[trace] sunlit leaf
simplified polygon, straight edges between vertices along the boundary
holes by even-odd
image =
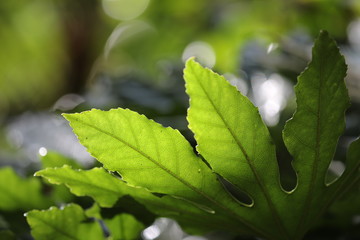
[[[232,198],[223,188],[216,177],[203,161],[195,155],[190,145],[178,131],[170,128],[166,128],[138,113],[121,108],[108,111],[93,110],[75,114],[66,114],[65,116],[78,136],[80,141],[91,153],[96,159],[103,163],[104,167],[112,171],[118,171],[129,185],[142,187],[156,193],[166,194],[192,202],[199,207],[208,212],[228,216],[222,221],[228,221],[229,225],[233,225],[233,218],[237,219],[239,224],[244,225],[240,232],[249,232],[258,231],[244,219],[238,216],[238,210],[248,210]]]
[[[34,176],[42,176],[49,180],[52,184],[60,184],[65,183],[70,189],[72,193],[78,196],[90,196],[94,198],[101,206],[107,207],[111,207],[118,199],[121,195],[122,192],[120,188],[119,189],[116,187],[121,186],[116,182],[120,181],[120,180],[110,176],[108,172],[102,168],[94,168],[90,171],[82,170],[74,170],[69,166],[66,165],[61,168],[48,168],[37,172]]]
[[[304,235],[319,219],[332,202],[359,181],[360,149],[360,140],[353,141],[348,152],[347,167],[343,175],[330,185],[326,185],[325,178],[329,164],[333,157],[338,139],[344,128],[344,113],[349,104],[347,92],[344,81],[346,66],[335,43],[326,32],[321,32],[313,49],[313,60],[299,78],[299,82],[296,88],[297,106],[296,112],[284,129],[284,140],[289,152],[294,156],[294,168],[298,176],[296,188],[289,192],[282,190],[274,145],[267,129],[260,116],[256,107],[223,77],[203,67],[191,59],[187,62],[184,73],[187,91],[190,97],[190,108],[188,114],[189,127],[194,132],[198,151],[204,159],[198,157],[183,136],[176,130],[164,127],[135,112],[121,108],[108,111],[92,110],[81,113],[65,115],[80,141],[96,159],[102,163],[106,169],[118,172],[128,186],[137,187],[139,191],[125,189],[126,193],[158,214],[165,214],[157,205],[162,204],[178,214],[170,213],[181,222],[192,221],[194,227],[225,229],[242,234],[249,234],[269,239],[301,239]],[[236,198],[230,193],[240,189],[251,198],[252,203],[247,204]],[[221,181],[229,181],[223,187],[216,175],[222,176]],[[163,196],[155,200],[151,193]],[[186,203],[191,204],[192,208],[186,209]],[[200,216],[201,222],[195,220],[195,216]]]
[[[218,221],[227,221],[223,219],[211,219],[214,218],[213,214],[198,208],[193,204],[178,198],[174,198],[170,196],[165,196],[159,197],[152,194],[147,190],[140,188],[136,188],[129,186],[122,180],[110,174],[105,170],[101,168],[95,168],[88,170],[75,170],[68,166],[64,166],[61,168],[50,168],[38,171],[35,175],[44,177],[54,184],[64,184],[70,188],[73,194],[80,196],[87,196],[92,197],[101,207],[112,207],[118,199],[124,196],[129,195],[138,202],[145,205],[149,210],[157,215],[171,217],[186,225],[192,226],[192,223],[196,222],[198,228],[210,230],[216,227],[223,227],[217,225]],[[208,218],[211,217],[208,221],[202,221],[202,218]],[[200,203],[199,207],[203,207]],[[226,225],[225,228],[229,229]]]
[[[41,210],[43,211],[35,210],[31,211],[26,214],[27,220],[32,230],[31,233],[36,240],[47,240],[51,239],[56,240],[80,240],[84,239],[91,240],[98,240],[105,239],[100,224],[97,222],[86,222],[87,218],[82,208],[75,204],[70,204],[61,209],[53,207],[48,210]]]
[[[49,168],[60,167],[64,165],[68,165],[73,167],[76,168],[81,168],[80,164],[78,164],[75,160],[58,153],[49,151],[45,156],[40,157],[43,169]],[[74,196],[74,195],[70,193],[69,189],[64,186],[58,186],[52,185],[51,188],[51,196],[55,203],[56,202],[71,202]],[[45,181],[48,185],[49,183]]]
[[[268,131],[259,114],[258,110],[254,105],[223,77],[201,66],[193,60],[189,60],[184,71],[187,92],[190,97],[190,107],[188,111],[189,128],[194,132],[198,151],[209,163],[213,170],[248,194],[254,201],[253,211],[243,216],[256,223],[257,216],[261,215],[264,221],[268,221],[267,228],[270,230],[277,227],[283,232],[284,228],[273,199],[286,194],[280,188],[278,168],[275,153],[275,148]]]
[[[129,240],[138,239],[141,231],[144,229],[144,225],[135,219],[132,215],[126,214],[120,214],[111,219],[105,219],[104,221],[109,230],[111,237],[111,239],[116,240]]]

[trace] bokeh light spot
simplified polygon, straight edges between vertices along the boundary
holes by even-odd
[[[149,0],[103,0],[102,3],[103,8],[106,14],[115,19],[122,20],[131,20],[136,18],[142,14],[146,9],[149,3]]]
[[[46,156],[47,154],[47,149],[45,147],[41,147],[39,150],[39,154],[42,156]]]
[[[160,235],[161,231],[157,225],[153,225],[149,227],[144,230],[142,234],[143,234],[143,237],[147,240],[151,240],[155,239]]]
[[[208,43],[200,41],[195,41],[186,46],[182,56],[182,59],[184,62],[191,57],[195,57],[197,61],[203,65],[203,66],[211,68],[215,65],[216,61],[216,57],[215,53],[213,49]]]

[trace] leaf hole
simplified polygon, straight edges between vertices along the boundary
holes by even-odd
[[[335,182],[342,175],[345,170],[346,166],[345,165],[346,158],[346,154],[350,145],[354,138],[343,136],[341,138],[340,136],[338,143],[334,156],[334,160],[331,161],[327,170],[327,172],[325,178],[325,184],[328,186]]]
[[[167,195],[167,194],[152,192],[150,193],[159,198],[161,198]]]
[[[247,193],[236,186],[224,178],[219,175],[218,174],[218,178],[228,193],[237,201],[243,205],[247,207],[252,207],[254,203],[253,199]]]
[[[173,198],[180,199],[189,203],[206,212],[211,214],[215,214],[215,211],[211,208],[207,206],[185,198],[177,196],[172,196]]]
[[[297,175],[292,165],[292,157],[290,153],[288,151],[283,141],[278,140],[277,142],[276,140],[276,155],[279,168],[280,178],[280,183],[283,190],[289,193],[295,189],[297,185]],[[277,129],[268,129],[272,131],[271,132],[273,139],[279,139],[283,136],[277,134]],[[284,123],[283,123],[279,126],[283,127]]]
[[[293,191],[296,188],[297,184],[297,176],[296,172],[293,167],[291,163],[293,162],[288,160],[290,159],[282,159],[278,157],[278,161],[280,176],[280,183],[284,191],[289,192]]]
[[[111,175],[123,181],[124,181],[122,178],[122,177],[119,172],[115,171],[108,171]]]
[[[198,154],[198,155],[202,161],[204,163],[205,163],[208,168],[212,170],[212,167],[211,166],[201,154]],[[195,151],[196,153],[196,150]]]
[[[334,160],[330,163],[325,179],[325,183],[327,186],[332,184],[333,183],[342,175],[345,170],[345,164],[342,162],[340,161]]]

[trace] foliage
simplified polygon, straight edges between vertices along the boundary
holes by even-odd
[[[76,239],[80,240],[83,239],[96,240],[105,239],[104,232],[98,219],[89,217],[88,211],[86,212],[78,205],[74,204],[70,204],[60,209],[53,207],[48,210],[43,211],[35,210],[31,211],[26,214],[27,219],[32,229],[32,235],[37,239],[62,239]],[[110,219],[105,219],[104,223],[107,227],[111,238],[106,239],[119,240],[131,240],[136,239],[140,231],[144,228],[143,224],[137,221],[132,215],[126,214],[119,214]]]
[[[335,44],[326,32],[321,32],[313,49],[313,60],[300,76],[296,87],[297,109],[291,120],[287,122],[283,132],[284,143],[294,158],[293,165],[297,175],[297,187],[289,192],[284,191],[281,186],[274,145],[267,128],[264,124],[255,106],[223,77],[203,67],[190,58],[184,71],[187,92],[190,97],[190,107],[188,113],[189,128],[193,131],[197,144],[197,154],[179,131],[163,126],[131,110],[118,108],[109,111],[93,110],[80,113],[64,115],[81,142],[96,159],[103,164],[103,168],[80,171],[67,167],[41,170],[37,175],[46,177],[50,182],[66,184],[74,194],[92,196],[102,207],[111,207],[117,199],[127,194],[156,214],[176,219],[185,227],[202,231],[218,229],[230,231],[242,235],[251,235],[271,239],[302,239],[307,231],[315,225],[321,216],[337,198],[359,183],[360,147],[360,139],[356,140],[349,146],[346,171],[335,182],[329,183],[325,182],[329,164],[333,157],[338,139],[344,128],[344,113],[349,104],[347,92],[343,79],[346,73],[346,65]],[[234,191],[240,191],[249,198],[249,203],[235,197]],[[34,228],[38,224],[30,221],[28,214],[30,225]],[[122,178],[115,176],[118,172]]]
[[[102,168],[94,168],[88,171],[82,170],[74,170],[66,165],[61,168],[47,169],[37,172],[35,176],[42,176],[47,178],[51,183],[55,184],[59,184],[65,182],[66,186],[70,188],[72,193],[76,194],[78,196],[89,196],[93,197],[96,202],[101,206],[106,207],[110,207],[114,205],[118,199],[122,194],[121,186],[116,178],[112,177],[107,171]]]
[[[2,193],[0,196],[0,210],[10,211],[21,210],[30,210],[34,208],[49,207],[49,199],[44,198],[41,187],[41,182],[37,179],[33,178],[29,179],[24,179],[17,175],[13,169],[9,167],[0,169],[0,190]]]
[[[32,228],[32,235],[37,239],[60,239],[104,239],[103,234],[101,228],[99,224],[95,222],[85,223],[86,217],[85,213],[81,207],[72,203],[71,205],[66,206],[62,209],[60,209],[53,207],[46,211],[42,211],[36,210],[31,211],[26,214],[27,220]]]
[[[137,221],[132,215],[126,214],[120,214],[109,220],[104,221],[107,226],[108,226],[112,239],[119,239],[119,240],[123,239],[127,240],[136,239],[138,236],[140,231],[144,229],[144,225]]]
[[[66,65],[65,57],[63,52],[65,48],[65,43],[61,41],[62,36],[59,16],[58,16],[51,1],[37,1],[30,4],[25,1],[18,1],[13,3],[0,3],[0,10],[1,14],[0,23],[0,50],[2,53],[0,57],[0,70],[1,74],[0,83],[0,88],[2,91],[0,98],[0,116],[6,115],[12,112],[23,110],[36,106],[43,106],[47,104],[47,101],[53,101],[59,90],[64,88],[61,71]],[[35,18],[32,16],[40,16]]]

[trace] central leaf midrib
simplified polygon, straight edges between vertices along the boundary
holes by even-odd
[[[317,105],[316,104],[317,109],[316,114],[316,126],[315,151],[315,157],[313,163],[313,165],[309,187],[307,193],[306,199],[304,202],[303,208],[304,210],[302,215],[301,216],[296,232],[300,234],[301,236],[303,231],[304,233],[304,227],[306,227],[307,223],[306,221],[310,211],[308,209],[304,209],[308,206],[309,207],[312,202],[315,183],[317,178],[317,171],[319,162],[320,148],[320,138],[321,134],[320,130],[321,126],[321,107],[322,101],[321,101],[323,81],[323,63],[324,62],[320,61],[319,68],[320,68],[319,73],[319,81]]]
[[[64,231],[60,228],[59,228],[55,225],[51,223],[48,221],[46,221],[36,215],[32,216],[32,217],[38,220],[46,225],[48,225],[54,229],[58,232],[67,237],[71,239],[78,240],[79,240],[78,238],[73,236],[69,234],[65,231]]]
[[[242,145],[240,141],[235,135],[231,128],[230,128],[220,112],[217,108],[205,89],[201,82],[197,80],[199,79],[195,77],[201,88],[205,94],[214,109],[224,124],[225,126],[229,131],[231,135],[236,142],[243,154],[255,178],[258,183],[267,202],[272,212],[274,218],[282,232],[285,233],[286,237],[288,237],[288,234],[284,227],[282,222],[280,218],[268,193],[266,188],[262,182],[246,151]]]
[[[158,166],[163,170],[167,172],[170,175],[182,183],[193,191],[197,193],[227,212],[232,215],[253,231],[263,236],[267,236],[263,232],[253,226],[240,216],[221,204],[210,196],[209,196],[205,193],[199,189],[195,187],[185,180],[177,176],[171,171],[161,164],[157,162],[145,153],[138,149],[133,146],[122,139],[118,137],[113,134],[106,131],[79,119],[76,120],[94,129],[119,141],[135,151],[149,160],[154,164]],[[86,145],[85,142],[84,145]]]
[[[120,230],[121,238],[119,239],[126,239],[125,233],[124,228],[125,230],[123,215],[121,215],[120,218]]]

